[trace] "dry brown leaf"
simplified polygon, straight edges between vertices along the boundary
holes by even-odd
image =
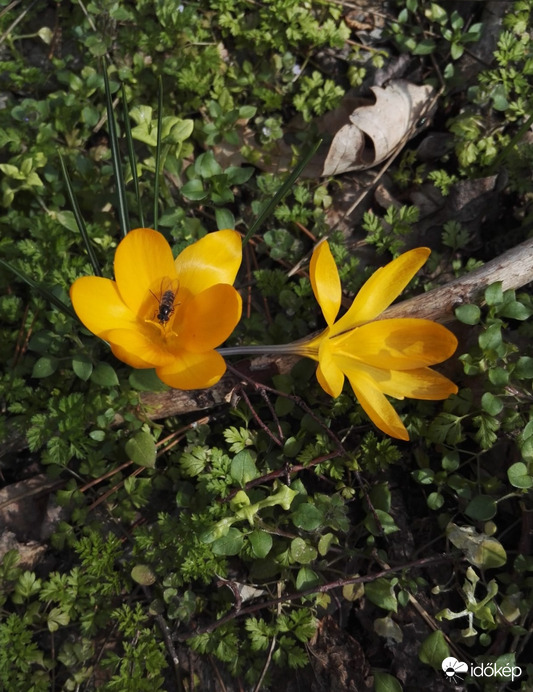
[[[432,87],[425,85],[419,86],[403,80],[391,81],[385,88],[371,87],[376,99],[374,104],[357,108],[349,115],[349,122],[338,130],[334,137],[324,162],[320,175],[325,176],[334,175],[354,170],[363,170],[380,164],[397,150],[400,145],[417,131],[417,122],[428,109],[433,93]]]
[[[430,111],[434,89],[427,85],[418,86],[405,80],[391,80],[386,87],[371,87],[375,97],[375,104],[354,94],[347,94],[337,108],[316,119],[310,126],[327,140],[303,171],[303,176],[310,178],[342,174],[349,171],[369,169],[381,163],[390,156],[406,141],[416,133],[418,120]],[[285,139],[279,140],[252,163],[263,170],[279,173],[291,169],[294,164],[294,152],[291,142],[299,131],[310,129],[299,115],[287,125]],[[246,162],[239,150],[245,145],[256,151],[261,151],[261,147],[257,142],[251,129],[245,124],[238,132],[240,141],[237,147],[226,143],[215,146],[214,152],[217,159],[222,166],[237,165]]]

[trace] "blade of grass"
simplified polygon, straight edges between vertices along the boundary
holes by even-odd
[[[162,126],[163,100],[163,89],[161,76],[159,77],[158,84],[158,115],[157,136],[156,151],[155,170],[154,193],[154,199],[153,228],[157,231],[158,223],[159,191],[160,170],[161,164],[161,148]]]
[[[253,235],[257,232],[260,227],[272,213],[276,207],[291,189],[299,176],[318,149],[323,139],[319,139],[312,144],[307,151],[305,151],[296,165],[287,178],[280,187],[272,199],[266,203],[249,229],[242,242],[244,246]]]
[[[138,210],[139,222],[141,227],[145,226],[143,209],[140,196],[140,192],[136,164],[136,159],[131,131],[131,126],[128,111],[128,106],[125,88],[123,83],[121,89],[123,111],[124,115],[124,124],[126,143],[127,141],[128,154]]]
[[[39,284],[21,270],[13,266],[9,263],[2,259],[0,259],[0,267],[3,267],[23,281],[35,291],[39,293],[42,297],[56,307],[66,315],[78,321],[78,318],[74,311],[65,303],[61,299],[56,296],[47,288]]]
[[[126,197],[124,178],[122,168],[115,117],[107,70],[107,62],[105,58],[102,58],[102,63],[105,88],[108,125],[113,167],[117,192],[118,212],[119,221],[123,237],[125,237],[129,231],[129,218]]]
[[[60,163],[71,207],[79,230],[84,242],[89,259],[93,268],[93,272],[98,276],[102,276],[101,268],[89,238],[85,224],[75,196],[74,192],[68,171],[62,156],[60,152],[59,157]]]

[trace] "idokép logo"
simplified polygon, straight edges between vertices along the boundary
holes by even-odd
[[[442,661],[441,667],[443,671],[446,678],[455,683],[462,679],[459,675],[459,673],[468,673],[468,664],[465,662],[459,662],[456,658],[452,657],[448,657]]]
[[[442,661],[441,666],[445,676],[450,682],[456,683],[462,680],[462,675],[469,674],[473,677],[493,677],[499,680],[509,680],[513,681],[522,675],[522,671],[520,666],[502,665],[493,662],[477,664],[473,663],[469,665],[465,662],[460,661],[453,657],[448,657]]]

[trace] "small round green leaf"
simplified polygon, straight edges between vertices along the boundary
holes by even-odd
[[[251,453],[247,450],[243,450],[236,454],[231,463],[230,472],[231,477],[242,487],[248,482],[258,476],[258,471]]]
[[[497,504],[493,497],[486,495],[478,495],[471,500],[465,509],[465,514],[473,519],[481,521],[486,521],[491,519],[497,514]]]
[[[489,379],[492,384],[498,387],[502,387],[508,384],[509,378],[509,372],[507,369],[500,367],[494,367],[496,368],[491,368],[488,372]]]
[[[382,510],[374,508],[374,512],[370,512],[365,516],[364,524],[367,529],[372,535],[377,536],[384,534],[387,535],[399,531],[398,527],[395,523],[393,517],[388,513]]]
[[[531,309],[522,303],[518,301],[514,300],[504,304],[498,312],[500,316],[521,321],[527,320],[531,315]]]
[[[263,558],[266,557],[272,548],[273,540],[271,535],[265,531],[255,530],[248,536],[254,555],[259,558]]]
[[[498,415],[502,410],[504,406],[501,400],[490,392],[485,392],[482,397],[481,402],[482,407],[484,411],[492,416]]]
[[[255,116],[257,109],[255,106],[241,106],[239,109],[239,118],[244,119],[249,119]]]
[[[520,445],[520,448],[523,460],[526,462],[533,462],[533,435],[529,435],[524,438]]]
[[[302,567],[299,571],[296,580],[296,586],[297,590],[301,591],[307,589],[312,588],[320,584],[320,578],[313,570],[308,567]]]
[[[450,450],[445,453],[442,458],[442,468],[448,472],[452,472],[457,470],[460,464],[460,458],[458,452]]]
[[[223,174],[223,170],[219,163],[216,160],[212,151],[208,151],[198,156],[194,165],[195,171],[203,178],[209,178]]]
[[[484,294],[486,303],[490,306],[502,304],[503,300],[502,282],[498,281],[488,286],[485,290]]]
[[[292,522],[299,528],[309,531],[313,531],[319,527],[324,520],[323,513],[314,505],[307,503],[302,503],[291,515]]]
[[[319,541],[318,546],[318,551],[321,556],[325,556],[328,552],[330,547],[333,543],[338,544],[338,540],[333,533],[329,532],[329,533],[322,535]]]
[[[374,604],[388,611],[397,612],[397,600],[394,591],[394,589],[390,581],[384,578],[379,578],[374,581],[365,584],[365,595]]]
[[[442,494],[438,492],[433,492],[428,495],[427,500],[427,504],[430,509],[434,510],[438,510],[443,506],[444,502],[444,498]]]
[[[248,181],[254,173],[254,169],[250,167],[231,166],[226,169],[225,173],[228,177],[228,185],[241,185]]]
[[[510,483],[515,487],[525,489],[533,487],[533,478],[528,472],[527,466],[522,462],[518,462],[511,465],[508,470],[507,473]]]
[[[469,561],[476,566],[486,569],[490,569],[500,567],[506,563],[507,559],[506,551],[500,543],[495,538],[485,538],[477,547],[475,550],[469,552],[466,556]]]
[[[402,692],[403,688],[398,679],[391,675],[387,673],[381,672],[374,672],[374,692]]]
[[[32,377],[37,378],[44,378],[49,376],[53,374],[56,370],[59,364],[59,360],[57,358],[49,356],[43,356],[37,360],[33,367],[32,373]]]
[[[315,548],[307,543],[304,539],[297,537],[291,541],[290,552],[291,558],[296,562],[303,564],[308,564],[317,558],[317,552]]]
[[[139,584],[143,586],[149,586],[156,582],[156,576],[152,570],[148,565],[142,564],[137,564],[132,568],[131,572],[131,576],[134,581]]]
[[[177,142],[183,142],[188,139],[191,135],[194,128],[194,121],[190,119],[177,119],[171,130],[172,141]]]
[[[283,453],[285,457],[293,458],[297,456],[302,448],[303,440],[295,437],[291,435],[285,442],[283,449]]]
[[[211,545],[214,555],[231,556],[236,555],[241,551],[244,540],[244,536],[239,530],[233,527],[230,527],[227,533],[214,541]]]
[[[274,405],[276,414],[280,417],[284,417],[290,413],[294,408],[295,404],[293,400],[281,396],[277,397]]]
[[[155,442],[151,434],[147,432],[142,431],[137,433],[126,442],[125,449],[126,453],[133,462],[140,466],[152,468],[155,466],[156,456],[156,447]]]
[[[482,333],[480,335],[478,339],[479,345],[483,350],[497,350],[501,345],[502,341],[501,328],[501,324],[497,323],[491,325]]]
[[[189,181],[183,185],[180,191],[183,196],[188,199],[194,201],[198,201],[202,200],[206,197],[208,193],[204,189],[202,181],[198,179],[194,179]]]
[[[416,470],[411,474],[416,481],[421,484],[426,485],[433,483],[435,475],[435,472],[431,469],[426,468],[422,469]]]
[[[117,386],[119,382],[117,375],[113,367],[107,363],[99,363],[92,373],[90,380],[101,386],[112,387]]]
[[[215,216],[218,230],[231,229],[235,229],[235,218],[232,212],[225,208],[216,208],[215,211]]]
[[[473,325],[478,324],[481,316],[481,312],[480,308],[476,305],[470,304],[459,305],[455,310],[455,315],[459,321],[465,324],[469,325]]]
[[[74,356],[72,359],[72,368],[74,372],[81,380],[86,381],[89,379],[93,371],[93,366],[90,360],[84,356]]]
[[[432,667],[433,669],[442,673],[442,661],[449,656],[450,651],[443,634],[439,629],[427,637],[422,644],[419,651],[419,659],[424,663]]]
[[[160,380],[157,375],[155,369],[134,369],[129,376],[128,379],[129,384],[137,391],[164,391],[170,388]]]
[[[523,356],[517,360],[514,372],[513,374],[520,379],[533,379],[533,357]]]

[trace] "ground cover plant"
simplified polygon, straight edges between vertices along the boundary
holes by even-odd
[[[531,233],[533,99],[530,0],[496,3],[393,2],[356,9],[349,3],[229,0],[0,2],[0,441],[0,690],[378,690],[526,690],[531,688],[531,489],[533,485],[532,322],[533,243]],[[124,358],[123,342],[91,334],[70,287],[81,277],[120,278],[114,253],[136,228],[155,228],[165,237],[161,263],[187,256],[206,239],[246,237],[240,270],[225,267],[224,305],[232,325],[209,350],[210,365],[196,381],[193,369],[137,368],[139,354]],[[434,342],[458,343],[456,353],[431,362],[451,388],[439,400],[391,399],[401,427],[386,425],[355,384],[339,389],[304,355],[325,353],[327,339],[309,340],[339,319],[320,283],[319,260],[337,272],[342,315],[375,271],[423,248],[427,246],[401,299],[383,317],[437,321]],[[152,287],[148,318],[164,337],[195,288],[183,267],[170,282]],[[191,312],[186,325],[188,353],[196,353],[198,323]],[[391,338],[381,323],[372,321],[370,334]],[[131,292],[141,279],[140,262],[132,269]],[[302,340],[299,348],[273,348]]]

